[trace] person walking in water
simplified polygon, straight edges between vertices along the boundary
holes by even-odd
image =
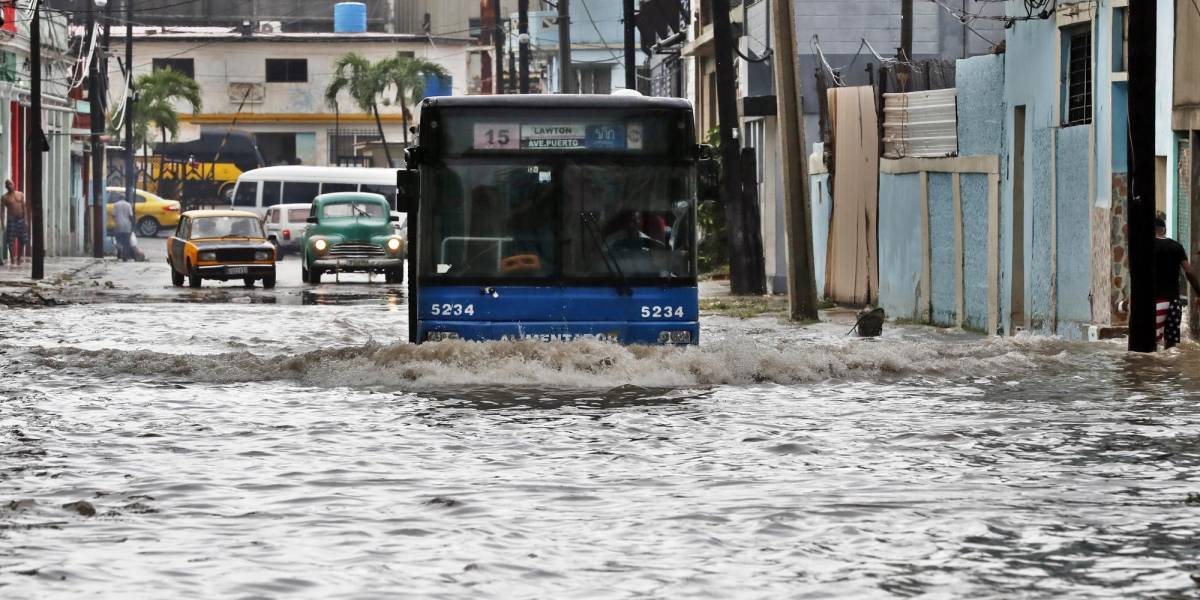
[[[23,193],[15,190],[15,186],[11,180],[6,180],[4,184],[6,191],[0,198],[0,211],[5,214],[7,221],[4,229],[6,249],[10,252],[10,258],[13,265],[21,265],[21,259],[29,244],[29,223],[31,219],[30,208]]]
[[[132,206],[126,199],[122,193],[114,204],[112,209],[114,225],[113,236],[116,243],[117,257],[122,261],[133,258],[133,254],[130,240],[133,230],[134,213]]]
[[[1178,345],[1181,339],[1180,330],[1184,303],[1180,298],[1179,275],[1181,267],[1194,292],[1200,297],[1200,283],[1183,247],[1176,241],[1167,237],[1165,219],[1161,216],[1156,219],[1156,236],[1154,248],[1157,340],[1167,349]]]

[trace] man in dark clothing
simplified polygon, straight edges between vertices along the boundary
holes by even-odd
[[[1186,252],[1178,242],[1166,236],[1166,222],[1161,217],[1156,220],[1156,236],[1154,250],[1155,270],[1156,316],[1157,338],[1163,345],[1164,349],[1173,347],[1179,343],[1181,338],[1180,331],[1183,303],[1180,298],[1179,273],[1181,266],[1194,292],[1200,297],[1200,282],[1187,257]]]

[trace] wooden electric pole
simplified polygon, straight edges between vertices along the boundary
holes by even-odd
[[[101,62],[101,53],[100,32],[97,26],[96,12],[97,6],[95,0],[90,0],[87,18],[87,26],[91,43],[93,58],[87,66],[89,73],[89,82],[88,89],[89,103],[91,158],[91,227],[92,257],[101,259],[104,255],[104,228],[105,222],[104,199],[104,147],[103,138],[105,126],[105,114],[103,100],[105,94],[100,66]]]
[[[733,46],[732,29],[729,16],[730,9],[728,0],[714,0],[713,5],[713,22],[718,114],[722,161],[721,178],[721,199],[725,208],[728,230],[731,292],[741,295],[761,295],[766,293],[764,261],[757,205],[749,206],[742,193],[740,157],[738,112],[736,104],[737,84],[733,61]]]
[[[570,0],[558,0],[558,19],[559,49],[558,53],[559,63],[559,93],[568,94],[574,93],[574,76],[571,64],[570,4]]]
[[[133,81],[133,0],[125,0],[125,68],[128,85],[126,91],[127,96],[124,103],[125,145],[125,200],[135,207],[137,198],[135,189],[136,179],[134,132],[134,122],[136,107],[136,98]]]
[[[40,24],[40,0],[33,0],[33,14],[30,24],[30,93],[31,97],[26,138],[26,147],[28,162],[26,193],[31,213],[31,249],[32,257],[31,278],[36,281],[44,278],[45,239],[44,222],[44,211],[42,194],[43,184],[43,153],[46,141],[42,128],[42,56]]]
[[[899,62],[897,72],[901,92],[909,91],[909,84],[911,77],[911,71],[908,66],[912,59],[913,47],[913,0],[901,0],[901,45],[898,51]]]
[[[1154,256],[1156,207],[1155,172],[1156,17],[1156,2],[1131,2],[1128,9],[1129,96],[1128,101],[1129,124],[1130,190],[1127,201],[1128,241],[1131,292],[1128,349],[1134,352],[1152,352],[1156,351],[1155,268]]]
[[[623,0],[624,47],[625,88],[632,90],[637,90],[636,69],[636,53],[635,42],[636,20],[634,0]]]
[[[818,320],[818,312],[811,225],[811,201],[800,104],[800,90],[795,62],[796,57],[793,7],[790,1],[773,2],[771,16],[775,46],[772,54],[777,110],[777,122],[785,206],[785,221],[787,236],[787,258],[790,317],[794,320]]]
[[[501,94],[505,93],[504,69],[504,58],[505,54],[504,50],[505,40],[501,17],[501,0],[492,0],[492,8],[494,25],[493,28],[493,40],[495,56],[495,79],[493,91],[494,94]]]
[[[518,31],[519,53],[519,90],[520,94],[529,94],[530,90],[529,75],[529,63],[530,57],[528,25],[528,18],[529,0],[519,0],[518,5]]]

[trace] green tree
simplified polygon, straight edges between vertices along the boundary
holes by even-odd
[[[192,114],[197,114],[202,108],[201,90],[195,80],[183,73],[168,68],[141,75],[135,81],[133,86],[137,93],[137,102],[134,108],[133,130],[135,147],[142,146],[144,156],[149,156],[148,149],[149,136],[152,128],[159,130],[160,141],[166,142],[179,136],[179,114],[175,107],[179,101],[185,103],[191,108]],[[123,135],[123,131],[117,131],[117,123],[113,122],[114,115],[109,115],[109,133],[119,138]],[[161,167],[157,178],[161,183],[162,173]],[[145,178],[146,169],[142,170]]]
[[[409,105],[419,103],[424,97],[425,75],[447,76],[447,72],[442,66],[423,59],[415,58],[399,54],[373,63],[358,53],[351,52],[340,57],[335,63],[334,76],[325,90],[325,101],[331,109],[339,109],[338,97],[344,90],[360,109],[373,115],[389,166],[393,163],[392,158],[380,117],[379,104],[386,106],[394,102],[401,106],[404,144],[409,144],[408,127],[410,116]]]

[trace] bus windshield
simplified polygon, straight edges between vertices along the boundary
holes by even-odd
[[[424,214],[423,271],[448,283],[523,279],[626,283],[694,280],[694,192],[688,164],[649,157],[571,156],[449,158],[444,164],[433,168],[434,196]]]

